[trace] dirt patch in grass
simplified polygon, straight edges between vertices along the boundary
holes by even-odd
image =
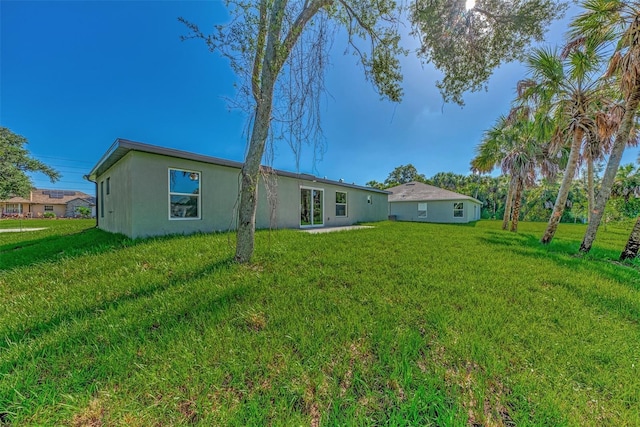
[[[178,405],[178,410],[190,424],[196,424],[200,420],[200,416],[198,412],[196,403],[192,400],[182,400]]]
[[[516,426],[510,415],[508,403],[504,403],[511,391],[498,379],[492,379],[485,382],[479,378],[483,375],[481,366],[472,361],[466,361],[462,366],[450,367],[446,370],[445,377],[446,382],[457,387],[461,396],[461,403],[467,414],[469,426],[502,427]]]
[[[89,404],[81,413],[77,414],[73,417],[72,424],[75,427],[101,427],[105,425],[105,421],[106,411],[99,399],[94,399]]]

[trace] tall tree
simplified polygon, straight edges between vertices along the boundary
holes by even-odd
[[[525,188],[534,186],[539,171],[545,176],[553,176],[557,171],[557,165],[548,154],[548,143],[543,142],[548,135],[550,130],[549,123],[546,117],[534,118],[532,110],[524,106],[515,106],[507,117],[501,116],[494,127],[485,133],[485,138],[477,150],[477,155],[472,161],[472,168],[477,171],[488,172],[499,164],[503,173],[510,176],[510,187],[506,202],[502,228],[507,229],[511,221],[511,231],[517,231],[523,192]]]
[[[638,256],[638,252],[640,248],[640,217],[638,217],[629,237],[628,241],[619,258],[621,262],[628,259],[634,259]]]
[[[402,12],[394,0],[370,2],[362,0],[228,0],[231,23],[217,27],[213,34],[207,35],[199,30],[198,26],[181,18],[192,32],[187,38],[202,38],[212,51],[220,52],[227,57],[240,80],[238,104],[251,116],[247,154],[242,168],[236,253],[235,260],[248,263],[253,253],[258,184],[260,168],[268,138],[286,138],[295,149],[303,141],[315,142],[321,139],[318,98],[323,89],[322,76],[333,28],[342,27],[347,30],[348,41],[359,59],[367,78],[372,81],[382,98],[398,102],[402,95],[398,55],[404,51],[399,47],[398,15]],[[467,11],[464,0],[416,0],[409,15],[421,43],[419,54],[445,72],[445,78],[439,85],[446,99],[462,103],[462,92],[480,89],[495,67],[503,61],[517,59],[531,41],[541,39],[546,25],[564,11],[564,7],[551,0],[494,1],[480,2],[481,6]]]
[[[501,115],[497,120],[493,127],[486,131],[482,141],[476,148],[476,155],[471,162],[471,171],[479,173],[489,173],[497,167],[501,166],[507,157],[512,146],[514,137],[508,120],[506,116]],[[509,174],[509,186],[505,201],[505,211],[503,217],[502,229],[506,230],[511,220],[512,206],[514,197],[514,193],[517,183],[515,177]],[[509,168],[503,168],[503,172]]]
[[[576,42],[609,44],[613,44],[613,52],[606,75],[616,77],[625,101],[625,109],[613,143],[605,171],[602,178],[601,185],[590,213],[590,221],[580,247],[581,252],[586,253],[590,251],[611,193],[616,174],[625,149],[631,137],[640,103],[640,1],[608,0],[588,0],[581,4],[585,11],[571,23],[571,33]]]
[[[631,164],[619,168],[618,175],[612,191],[617,192],[628,201],[631,196],[640,197],[640,167],[636,168]],[[631,232],[627,242],[619,258],[621,261],[637,258],[640,247],[640,217],[639,215]]]
[[[415,167],[411,164],[397,166],[388,176],[384,183],[388,187],[390,187],[414,181],[425,182],[426,178],[424,175],[419,173]]]
[[[535,108],[552,117],[555,123],[553,142],[556,147],[560,148],[568,142],[570,149],[560,188],[548,224],[541,240],[544,245],[551,242],[564,211],[571,186],[576,175],[583,142],[586,136],[597,134],[595,112],[599,106],[603,89],[599,75],[601,66],[599,44],[595,43],[586,43],[579,45],[570,45],[561,55],[558,51],[544,48],[536,48],[527,59],[530,78],[521,83],[521,98],[531,100]]]
[[[50,167],[36,159],[32,158],[25,146],[29,143],[25,137],[16,134],[6,127],[0,127],[0,200],[6,199],[13,196],[18,196],[27,197],[33,185],[27,173],[30,172],[37,172],[42,173],[49,177],[52,183],[60,179],[60,174]]]

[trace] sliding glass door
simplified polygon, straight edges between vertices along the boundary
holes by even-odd
[[[300,199],[300,223],[301,227],[310,226],[323,226],[323,190],[307,188],[301,188]]]

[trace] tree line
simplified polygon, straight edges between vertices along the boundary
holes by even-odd
[[[640,1],[588,0],[581,4],[581,13],[570,23],[565,44],[554,48],[536,48],[526,56],[527,74],[517,85],[515,98],[509,111],[498,117],[493,127],[486,132],[471,164],[473,172],[488,173],[498,168],[510,179],[504,218],[504,229],[511,221],[511,229],[516,231],[522,193],[542,180],[561,181],[554,195],[553,207],[540,243],[547,244],[552,241],[558,225],[573,204],[570,195],[579,171],[585,169],[586,205],[585,209],[588,226],[580,247],[582,253],[589,252],[600,226],[611,211],[607,206],[611,197],[616,198],[618,192],[636,192],[620,183],[625,171],[637,176],[633,166],[620,168],[621,159],[626,147],[638,145],[638,108],[640,101]],[[621,255],[620,260],[636,257],[640,246],[640,216]],[[596,183],[595,170],[599,164],[604,168],[601,179]]]
[[[476,198],[482,202],[481,219],[503,220],[508,210],[507,202],[511,183],[509,175],[492,176],[473,173],[466,175],[449,172],[439,172],[429,178],[418,172],[413,164],[397,166],[383,182],[373,180],[366,183],[366,186],[381,189],[386,189],[414,181],[420,182]],[[634,219],[640,215],[640,166],[628,164],[620,167],[615,179],[612,194],[603,217],[606,223]],[[549,220],[561,182],[561,177],[557,175],[556,179],[543,178],[523,189],[520,208],[518,214],[518,220],[540,222]],[[572,183],[560,222],[571,223],[588,223],[588,182],[586,169],[582,168],[580,174]],[[596,188],[600,186],[602,165],[597,165],[594,176]],[[517,221],[514,227],[510,229],[517,232]],[[510,222],[515,213],[511,209]]]

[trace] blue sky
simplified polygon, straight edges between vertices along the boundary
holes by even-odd
[[[118,137],[242,162],[246,144],[246,117],[238,111],[230,111],[224,98],[234,96],[234,76],[226,60],[210,52],[200,40],[179,41],[187,30],[177,19],[180,15],[206,29],[226,19],[224,3],[220,1],[1,1],[0,8],[0,124],[29,139],[28,149],[34,156],[58,169],[64,177],[54,185],[41,175],[33,175],[37,187],[94,191],[94,185],[81,179]],[[466,107],[443,103],[434,83],[441,74],[412,56],[403,59],[405,98],[400,104],[381,101],[351,55],[344,55],[345,45],[338,39],[334,44],[326,82],[328,94],[323,100],[322,123],[327,143],[324,159],[314,164],[311,149],[302,152],[300,171],[363,185],[373,179],[383,181],[396,166],[411,163],[428,178],[438,172],[469,173],[469,163],[482,136],[500,114],[507,112],[518,80],[524,77],[525,69],[519,64],[507,64],[497,70],[486,92],[465,95]],[[294,155],[285,143],[276,145],[274,168],[296,171]],[[566,25],[559,21],[549,31],[547,44],[554,45],[561,42]],[[628,149],[622,162],[636,161],[638,149]]]

